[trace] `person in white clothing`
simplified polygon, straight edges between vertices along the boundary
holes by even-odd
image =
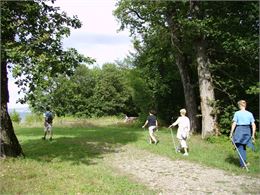
[[[179,140],[181,146],[184,150],[185,151],[184,156],[188,156],[188,154],[187,147],[188,149],[187,143],[186,141],[189,136],[190,126],[190,121],[188,117],[186,115],[186,109],[182,109],[181,108],[180,113],[181,116],[171,125],[168,127],[170,128],[174,126],[178,125],[177,135],[177,139]]]

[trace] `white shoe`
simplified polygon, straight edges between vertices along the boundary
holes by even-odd
[[[183,156],[188,156],[188,153],[184,153]]]

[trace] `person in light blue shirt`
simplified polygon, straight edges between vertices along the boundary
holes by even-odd
[[[246,146],[251,147],[253,150],[254,148],[252,141],[253,142],[255,141],[255,137],[256,129],[255,120],[252,113],[246,110],[246,102],[245,100],[241,100],[238,102],[238,106],[240,110],[235,112],[233,119],[233,122],[231,126],[230,138],[232,139],[238,149],[239,154],[240,153],[239,157],[240,163],[241,168],[245,168],[245,163],[244,165],[243,160],[246,164]]]

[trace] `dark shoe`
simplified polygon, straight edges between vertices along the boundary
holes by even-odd
[[[52,137],[50,137],[49,140],[52,141]]]
[[[42,136],[42,140],[45,140],[47,138],[43,137]]]

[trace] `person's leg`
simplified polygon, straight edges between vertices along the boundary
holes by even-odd
[[[184,149],[184,154],[185,156],[188,155],[187,149],[187,145],[186,140],[182,139],[180,141],[182,149],[183,147]]]
[[[53,133],[52,129],[52,125],[50,123],[49,126],[49,137],[50,135],[49,139],[52,140]]]
[[[245,145],[237,143],[236,144],[236,145],[238,149],[239,155],[238,153],[239,157],[240,166],[242,167],[246,166],[243,164],[246,163],[246,154]]]
[[[153,141],[150,135],[149,136],[149,143],[152,144],[153,142]]]
[[[46,138],[47,132],[48,131],[44,130],[44,136],[42,138],[44,141]]]
[[[44,136],[42,138],[44,141],[46,139],[47,131],[47,125],[45,121],[44,123]]]
[[[154,127],[149,127],[149,134],[152,140],[156,143],[157,143],[157,140],[154,135]]]
[[[157,141],[155,137],[153,132],[149,132],[151,138],[154,142],[158,142]]]

